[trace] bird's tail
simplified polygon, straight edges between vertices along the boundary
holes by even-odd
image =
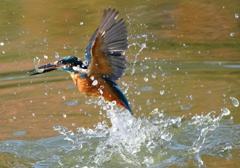
[[[120,89],[120,88],[116,86],[118,85],[113,85],[114,92],[117,94],[120,99],[120,100],[119,104],[128,110],[129,110],[129,111],[133,116],[133,113],[126,97]]]

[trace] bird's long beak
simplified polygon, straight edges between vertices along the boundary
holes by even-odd
[[[32,74],[29,74],[29,76],[36,75],[48,72],[53,71],[58,69],[58,66],[53,63],[50,63],[39,67],[40,59],[36,60],[35,58],[34,61],[35,69],[33,69],[27,72]]]

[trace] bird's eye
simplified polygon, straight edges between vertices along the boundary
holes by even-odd
[[[62,60],[58,62],[59,65],[63,65],[66,64],[66,61]]]

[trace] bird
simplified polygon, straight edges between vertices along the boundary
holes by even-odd
[[[111,102],[115,101],[119,105],[123,107],[129,111],[132,116],[133,114],[132,110],[126,97],[119,87],[116,81],[117,80],[122,77],[126,69],[127,57],[125,56],[125,52],[128,48],[128,40],[127,29],[125,23],[122,18],[118,20],[117,19],[119,12],[114,9],[109,8],[104,10],[102,18],[99,26],[93,34],[84,52],[84,56],[85,60],[83,62],[81,59],[71,55],[59,59],[54,62],[42,66],[38,66],[41,59],[35,60],[35,69],[30,70],[29,73],[32,73],[28,76],[36,75],[57,70],[63,70],[69,72],[75,84],[78,88],[80,92],[92,98],[96,98],[103,97],[105,101]]]

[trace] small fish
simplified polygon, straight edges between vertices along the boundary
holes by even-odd
[[[37,73],[43,73],[44,71],[44,69],[39,69],[40,59],[34,58],[34,62],[35,70]]]

